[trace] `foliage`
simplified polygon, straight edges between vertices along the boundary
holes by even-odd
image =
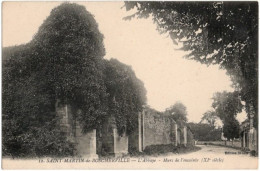
[[[2,150],[4,156],[23,157],[43,156],[47,155],[58,156],[65,156],[73,154],[73,144],[69,143],[56,127],[56,122],[54,122],[56,118],[53,104],[55,100],[51,94],[46,93],[45,84],[39,80],[41,75],[37,75],[36,73],[23,73],[23,69],[26,65],[24,58],[28,55],[28,51],[22,48],[20,52],[14,53],[14,58],[11,59],[3,65],[3,87],[2,96],[3,100],[2,105],[3,105],[2,112],[2,131],[3,143]]]
[[[222,130],[220,128],[216,128],[213,126],[209,124],[197,123],[190,123],[188,124],[190,128],[194,134],[194,139],[201,141],[216,141],[221,140],[221,136]]]
[[[82,6],[68,3],[65,3],[52,10],[50,15],[40,27],[38,32],[34,37],[32,41],[26,44],[13,47],[5,48],[3,52],[4,57],[3,68],[3,153],[6,155],[21,156],[72,155],[73,151],[73,144],[67,141],[65,135],[62,134],[56,117],[55,104],[58,100],[65,104],[69,104],[80,111],[75,113],[77,118],[81,125],[84,133],[92,129],[99,129],[102,125],[108,115],[114,114],[116,118],[118,130],[121,135],[125,131],[126,126],[126,132],[130,133],[137,124],[137,114],[142,110],[142,106],[146,101],[146,92],[143,83],[137,78],[131,68],[113,59],[109,61],[104,60],[105,51],[103,43],[103,35],[99,32],[97,24],[93,16]]]
[[[146,91],[142,82],[136,77],[134,72],[131,67],[121,63],[117,59],[112,59],[106,62],[106,67],[104,71],[105,73],[105,83],[107,90],[108,95],[109,93],[108,100],[108,113],[111,115],[115,115],[118,131],[121,136],[124,133],[126,128],[126,133],[129,134],[138,126],[138,113],[142,111],[143,106],[146,102]]]
[[[183,146],[185,145],[180,145],[176,146],[173,144],[160,144],[158,145],[153,145],[147,146],[144,150],[144,154],[147,155],[153,155],[155,156],[167,153],[177,153],[179,154],[193,152],[200,150],[202,148],[195,146],[191,145]]]
[[[238,92],[229,92],[223,91],[222,93],[218,92],[214,94],[213,99],[212,107],[215,109],[216,113],[222,121],[227,120],[228,120],[231,118],[235,118],[237,114],[238,113],[242,112],[243,105],[242,105],[240,97]]]
[[[166,109],[165,113],[167,113],[171,115],[171,116],[175,121],[182,120],[185,122],[187,122],[187,115],[186,106],[180,102],[176,102],[175,104],[170,107]]]
[[[35,46],[37,59],[31,58],[30,64],[34,64],[35,72],[39,72],[44,73],[44,81],[55,95],[55,99],[59,99],[66,103],[74,104],[80,109],[82,110],[78,117],[84,132],[96,128],[97,124],[102,122],[102,118],[106,115],[106,108],[105,104],[106,96],[106,92],[103,77],[103,62],[102,60],[105,53],[103,42],[103,35],[99,32],[97,23],[94,18],[85,8],[85,7],[74,4],[65,3],[52,10],[50,15],[40,27],[32,42]]]
[[[243,105],[241,104],[241,100],[238,92],[227,92],[225,91],[221,93],[219,92],[218,92],[214,94],[212,106],[215,110],[218,116],[222,121],[224,125],[223,128],[224,136],[229,139],[237,138],[239,134],[239,124],[236,118],[237,113],[243,112],[242,111]]]
[[[233,140],[235,138],[239,138],[239,122],[234,118],[229,119],[231,120],[226,120],[224,121],[223,130],[224,136],[229,140]]]
[[[47,154],[52,155],[66,154],[71,152],[71,144],[66,141],[64,136],[59,132],[58,125],[54,123],[52,129],[46,128],[48,123],[56,119],[55,107],[55,103],[58,99],[65,103],[69,103],[74,105],[83,111],[78,117],[83,127],[83,131],[85,132],[96,127],[103,121],[106,114],[106,105],[105,101],[107,96],[103,76],[103,57],[105,53],[102,34],[98,31],[98,27],[92,15],[86,11],[84,7],[73,4],[65,3],[52,10],[51,14],[40,27],[38,32],[34,37],[32,41],[24,45],[12,48],[5,52],[3,67],[3,133],[4,140],[3,147],[3,151],[14,156],[29,155],[43,155]],[[38,132],[41,136],[36,136]]]
[[[183,45],[182,50],[189,51],[189,55],[185,58],[198,61],[204,64],[219,64],[222,69],[225,69],[230,76],[233,82],[233,86],[238,90],[242,100],[246,102],[246,107],[247,113],[253,112],[255,116],[254,122],[254,126],[257,127],[258,101],[258,84],[257,80],[258,76],[258,18],[258,2],[175,2],[163,1],[161,2],[134,1],[125,3],[126,10],[130,10],[135,9],[137,12],[131,16],[125,18],[130,19],[135,16],[146,18],[150,16],[158,26],[160,33],[168,33],[176,45],[180,41]]]
[[[203,123],[201,122],[206,121],[209,125],[214,127],[217,119],[218,119],[216,112],[212,110],[208,110],[210,111],[205,112],[202,117],[200,123]]]
[[[32,128],[28,131],[18,135],[15,135],[12,129],[5,129],[5,132],[3,132],[3,147],[2,145],[3,156],[22,157],[28,157],[51,156],[55,157],[68,156],[73,156],[75,153],[74,144],[66,140],[65,136],[63,136],[59,128],[53,127],[56,125],[51,122],[46,124],[42,127],[36,127]],[[4,123],[3,128],[7,128],[7,124],[11,124],[14,128],[16,125],[14,120],[5,120],[5,125]]]

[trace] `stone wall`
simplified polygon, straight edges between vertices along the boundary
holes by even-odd
[[[96,150],[96,130],[94,129],[86,133],[82,133],[82,129],[79,123],[76,119],[74,113],[75,112],[76,112],[71,105],[66,104],[62,104],[59,100],[57,100],[56,105],[56,113],[60,120],[59,122],[61,129],[61,133],[65,134],[67,138],[70,142],[74,143],[76,147],[77,153],[79,156],[90,157],[97,157]]]
[[[126,136],[125,132],[122,136],[118,135],[117,129],[115,129],[117,128],[113,129],[114,139],[114,154],[117,156],[124,154],[127,154],[128,152],[128,136]]]
[[[242,138],[241,146],[242,148],[248,150],[253,151],[257,151],[257,132],[255,128],[251,128],[251,129],[244,130],[242,133],[242,135],[241,140]]]
[[[147,108],[142,112],[139,113],[138,118],[138,127],[134,131],[129,137],[124,133],[123,135],[119,135],[117,130],[115,118],[113,115],[108,116],[103,124],[98,128],[90,131],[84,134],[80,125],[75,116],[75,112],[80,112],[67,104],[62,104],[57,100],[56,107],[56,112],[60,119],[60,125],[62,132],[67,136],[68,140],[75,143],[78,154],[82,156],[93,156],[97,157],[97,154],[102,155],[114,155],[116,156],[128,153],[129,149],[136,151],[142,151],[148,146],[153,145],[168,144],[172,144],[176,145],[190,143],[193,139],[192,133],[187,128],[184,122],[176,122],[167,115],[161,113],[149,108]]]
[[[88,132],[89,133],[81,134],[75,137],[76,141],[76,147],[77,151],[80,156],[89,157],[97,157],[96,150],[96,129],[93,130]]]
[[[56,111],[57,115],[59,119],[59,122],[62,133],[63,133],[69,138],[73,140],[72,138],[73,136],[73,132],[75,128],[73,126],[73,116],[71,114],[71,109],[70,105],[63,104],[59,101],[61,100],[57,100],[56,105],[55,103]]]
[[[146,108],[142,111],[144,112],[139,113],[138,120],[138,128],[136,128],[134,132],[129,137],[129,149],[135,151],[142,151],[148,146],[153,145],[170,144],[174,144],[175,146],[180,145],[194,145],[193,135],[189,128],[187,127],[185,122],[181,121],[175,122],[170,116],[157,111],[150,108]]]
[[[257,129],[253,127],[253,117],[249,117],[251,118],[245,120],[245,121],[241,123],[240,128],[240,132],[241,146],[244,150],[253,151],[258,151],[258,138]],[[249,115],[252,116],[253,114]]]
[[[138,115],[138,127],[135,127],[133,131],[129,136],[128,141],[128,146],[129,152],[134,152],[139,151],[140,153],[143,149],[143,117],[142,112],[139,112]]]
[[[105,119],[107,122],[105,122],[102,126],[101,136],[99,140],[100,142],[101,140],[101,154],[105,154],[103,155],[110,154],[114,154],[114,135],[113,131],[116,127],[114,118],[110,117],[109,117]]]
[[[101,144],[99,146],[98,153],[102,155],[113,155],[117,156],[128,153],[128,136],[125,135],[127,134],[124,134],[120,136],[117,131],[116,124],[116,122],[114,116],[110,116],[106,118],[105,121],[102,126],[101,134],[97,140],[97,144]]]
[[[187,145],[195,145],[194,136],[190,129],[187,129]]]
[[[176,142],[176,138],[175,131],[176,133],[175,121],[169,118],[169,116],[163,114],[151,109],[148,109],[143,112],[143,142],[143,149],[147,146],[151,145],[162,144],[171,144],[171,143],[175,144]]]
[[[138,127],[132,132],[133,133],[129,135],[128,142],[128,146],[129,152],[142,151],[141,144],[142,143],[138,141],[142,139],[139,137],[139,133],[138,128],[140,127]]]
[[[257,141],[258,143],[257,138],[258,138],[257,135],[257,130],[254,128],[252,128],[249,132],[249,147],[250,151],[257,151]]]

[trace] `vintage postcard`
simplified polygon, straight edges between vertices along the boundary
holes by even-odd
[[[154,1],[64,2],[60,1],[36,2],[3,1],[2,6],[2,163],[2,169],[140,169],[186,169],[190,170],[205,169],[258,169],[258,22],[259,10],[257,1],[217,1]]]

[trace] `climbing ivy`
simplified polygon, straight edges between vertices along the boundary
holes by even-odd
[[[114,115],[116,119],[116,124],[121,136],[125,131],[129,134],[136,127],[137,121],[137,115],[142,109],[142,105],[145,104],[145,91],[143,83],[136,78],[135,74],[131,68],[113,59],[109,61],[103,59],[105,52],[103,41],[103,35],[99,32],[97,23],[92,15],[82,6],[69,3],[65,3],[52,10],[50,15],[40,27],[30,43],[14,47],[6,48],[3,53],[3,140],[3,152],[8,155],[18,156],[55,154],[59,155],[64,154],[68,155],[73,153],[71,144],[67,142],[65,137],[61,134],[55,109],[55,104],[58,100],[62,103],[69,104],[82,112],[76,112],[76,117],[82,126],[83,134],[93,129],[99,129],[106,120],[107,116]],[[45,132],[44,137],[36,136],[37,132]],[[34,148],[28,148],[29,143]]]
[[[141,112],[143,106],[146,102],[146,91],[143,84],[136,76],[134,72],[131,67],[124,64],[115,59],[110,59],[112,60],[106,61],[105,75],[106,73],[105,82],[109,96],[108,97],[108,113],[115,116],[117,128],[120,135],[121,135],[126,131],[127,134],[129,134],[137,127],[138,121],[138,112]]]
[[[82,110],[78,117],[83,127],[83,131],[86,132],[91,129],[96,128],[96,123],[99,122],[106,113],[106,108],[105,104],[106,96],[106,92],[103,77],[103,58],[105,54],[105,51],[103,43],[103,35],[99,32],[97,23],[92,15],[83,6],[67,3],[65,3],[52,10],[51,14],[44,22],[35,36],[32,42],[35,46],[38,53],[36,59],[30,59],[33,65],[37,64],[34,71],[44,73],[45,82],[55,95],[55,99],[59,99],[66,103],[74,104],[77,107]]]
[[[106,100],[107,96],[103,76],[103,57],[105,53],[103,42],[103,35],[99,32],[97,24],[93,16],[82,6],[68,3],[65,3],[52,10],[50,15],[39,28],[38,33],[33,37],[32,41],[24,45],[9,48],[3,53],[4,57],[3,68],[3,109],[4,151],[8,154],[19,156],[34,153],[29,148],[25,148],[28,141],[35,142],[36,146],[40,144],[46,144],[46,149],[48,143],[57,143],[55,137],[61,137],[59,146],[52,146],[53,150],[47,149],[51,152],[59,151],[59,147],[66,146],[64,139],[59,132],[55,110],[55,102],[59,99],[63,103],[67,103],[72,104],[83,111],[77,116],[85,132],[96,127],[106,115]],[[37,129],[39,133],[51,121],[53,128],[45,136],[50,138],[49,140],[39,139],[33,135]],[[47,154],[43,146],[40,154]]]

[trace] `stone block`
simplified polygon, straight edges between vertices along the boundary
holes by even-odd
[[[116,128],[113,129],[114,139],[114,154],[116,155],[120,155],[127,154],[128,152],[128,135],[127,137],[125,133],[121,136],[119,136]]]
[[[83,136],[77,137],[77,150],[80,156],[85,157],[98,157],[96,153],[96,131],[94,128],[93,130],[88,132],[88,133],[81,135]]]

